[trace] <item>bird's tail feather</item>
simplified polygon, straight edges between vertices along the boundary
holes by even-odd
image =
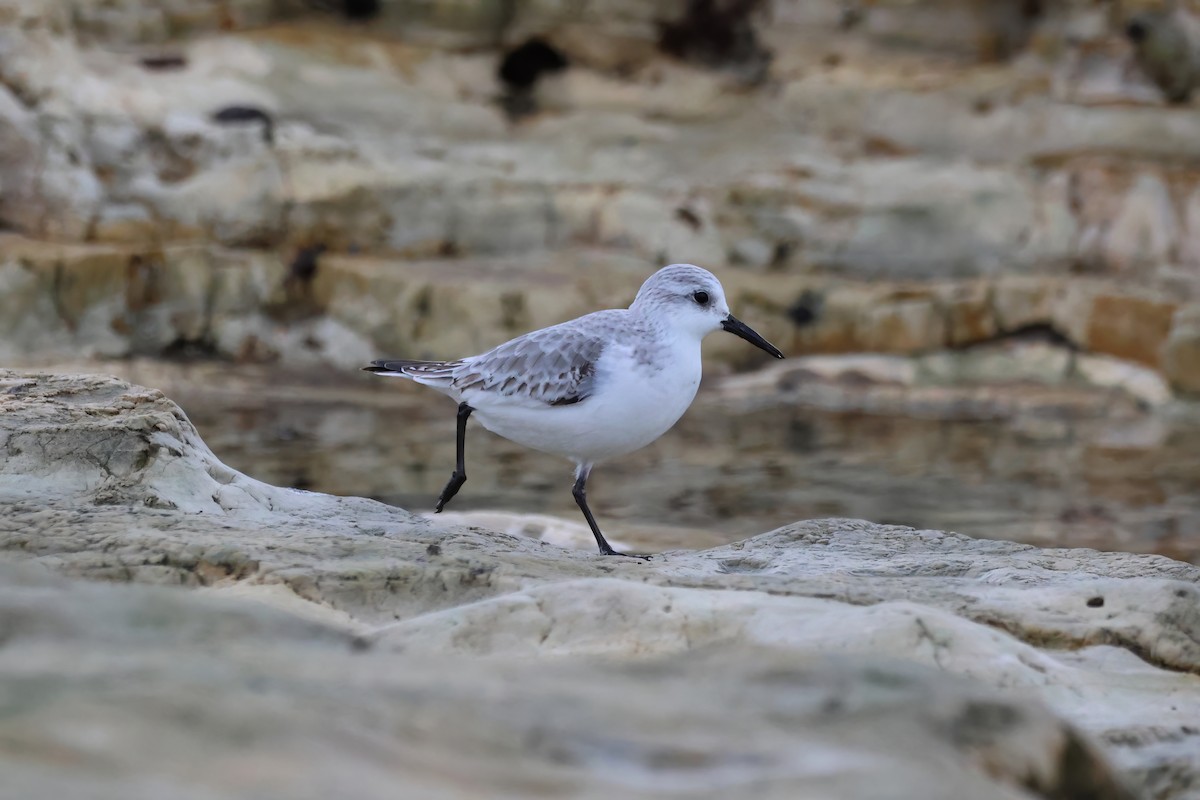
[[[461,365],[462,361],[432,361],[401,359],[374,360],[369,366],[362,368],[366,371],[386,377],[402,377],[412,379],[424,383],[438,383],[452,379],[455,369]]]

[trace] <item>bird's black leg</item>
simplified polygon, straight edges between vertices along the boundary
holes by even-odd
[[[573,495],[585,518],[596,540],[601,554],[633,557],[648,560],[651,556],[622,553],[615,550],[608,543],[599,529],[594,517],[586,501],[586,482],[590,473],[591,465],[580,465],[577,471],[577,478],[573,487]]]
[[[474,409],[464,402],[459,402],[457,416],[457,458],[456,467],[449,481],[440,494],[436,508],[435,513],[440,513],[444,507],[458,492],[467,479],[465,468],[465,436],[467,420]]]

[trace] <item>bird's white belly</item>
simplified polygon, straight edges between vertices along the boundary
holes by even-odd
[[[525,446],[581,462],[593,463],[632,452],[652,442],[673,426],[693,402],[700,378],[700,361],[697,352],[694,365],[674,363],[671,368],[655,372],[643,369],[606,370],[593,395],[578,404],[533,408],[523,405],[479,402],[475,413],[481,424],[490,431]]]

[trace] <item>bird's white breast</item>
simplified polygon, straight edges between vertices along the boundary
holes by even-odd
[[[655,440],[675,424],[694,399],[701,377],[700,342],[668,341],[652,352],[622,343],[615,344],[605,349],[596,365],[596,382],[592,396],[577,404],[535,408],[514,404],[474,403],[479,421],[489,430],[522,445],[582,462],[591,463],[632,452]]]

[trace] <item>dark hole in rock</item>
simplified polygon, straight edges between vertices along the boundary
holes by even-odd
[[[798,327],[805,327],[815,323],[819,317],[822,309],[823,299],[819,294],[810,290],[805,290],[786,312],[789,319]]]
[[[861,24],[865,18],[865,9],[857,3],[847,3],[842,9],[839,18],[838,27],[843,30],[851,30]]]
[[[253,106],[232,105],[222,108],[212,113],[210,118],[216,123],[222,125],[236,125],[254,123],[262,124],[264,140],[269,143],[274,140],[274,120],[270,113],[260,108]]]
[[[149,56],[138,59],[141,66],[149,70],[160,71],[184,69],[188,63],[186,57],[179,55],[163,55],[161,56]]]
[[[563,53],[552,45],[539,37],[533,37],[507,53],[500,62],[497,72],[498,78],[507,86],[513,89],[524,90],[530,89],[543,74],[561,72],[569,66],[569,61]]]
[[[762,45],[752,24],[751,17],[762,4],[760,0],[690,0],[683,15],[675,21],[658,21],[660,50],[679,59],[710,67],[716,67],[759,63],[765,66],[770,60],[772,53]]]
[[[994,343],[1003,341],[1043,343],[1076,352],[1080,350],[1079,346],[1064,334],[1048,323],[1032,323],[1001,332],[986,340],[967,343],[951,349],[964,351]]]
[[[315,277],[319,267],[319,257],[328,249],[325,243],[318,243],[301,248],[289,266],[289,270],[284,282],[288,284],[298,282],[308,285]]]
[[[346,18],[356,20],[366,20],[371,19],[378,15],[381,9],[381,5],[380,0],[344,0],[342,8],[343,13]]]
[[[703,226],[703,221],[695,212],[688,208],[684,207],[678,207],[675,213],[676,217],[685,223],[695,231],[701,230]]]
[[[1086,601],[1086,605],[1091,608],[1098,608],[1103,607],[1105,603],[1105,598],[1100,596],[1090,598]]]
[[[215,343],[207,338],[190,339],[180,336],[163,348],[161,354],[164,359],[184,361],[218,359],[220,355]]]
[[[776,243],[774,247],[770,264],[771,267],[780,267],[786,264],[792,254],[795,244],[790,241],[781,241]]]

